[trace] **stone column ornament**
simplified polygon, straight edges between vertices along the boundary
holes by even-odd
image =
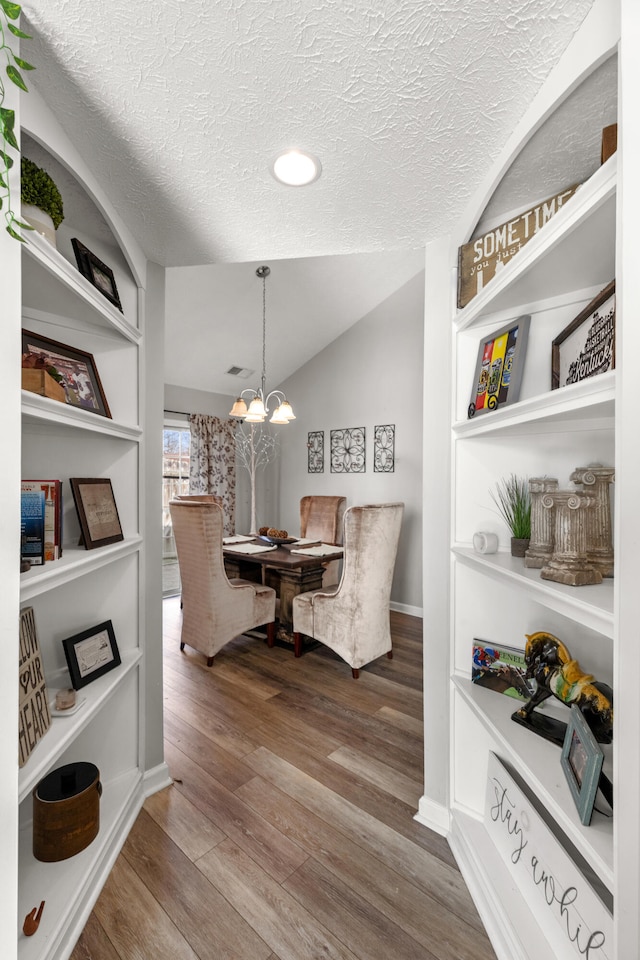
[[[582,485],[583,489],[595,497],[596,502],[593,510],[587,512],[586,539],[587,560],[605,577],[614,577],[614,557],[611,518],[610,486],[615,476],[615,468],[605,467],[600,464],[593,464],[584,468],[576,468],[569,479],[573,482]]]
[[[541,497],[543,508],[555,512],[554,533],[554,550],[551,558],[541,571],[541,578],[573,586],[602,583],[602,574],[588,562],[586,553],[587,513],[595,506],[596,498],[585,493],[565,490],[546,493]]]
[[[553,553],[554,537],[554,509],[546,509],[542,503],[542,495],[558,490],[558,479],[549,477],[529,478],[529,487],[531,503],[531,533],[530,544],[525,554],[525,567],[532,568],[542,568],[550,560]]]

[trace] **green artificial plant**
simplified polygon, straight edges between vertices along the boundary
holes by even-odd
[[[50,216],[56,230],[64,218],[62,197],[54,181],[46,171],[39,167],[32,161],[23,156],[21,160],[21,198],[23,203],[34,205]]]
[[[0,210],[3,210],[6,223],[5,229],[14,239],[25,242],[15,228],[32,229],[29,225],[18,220],[12,209],[9,171],[14,161],[8,151],[12,149],[19,153],[19,146],[15,133],[15,111],[4,106],[5,98],[5,88],[2,72],[0,74]],[[16,37],[24,39],[32,39],[29,35],[20,30],[12,21],[18,20],[21,13],[21,6],[9,0],[0,0],[0,53],[4,53],[6,60],[6,76],[23,91],[29,91],[19,69],[27,71],[34,69],[31,64],[17,56],[7,41],[7,30]]]
[[[528,479],[511,474],[510,477],[501,479],[496,485],[496,491],[490,493],[511,533],[513,538],[520,539],[530,539],[531,533],[531,503]]]

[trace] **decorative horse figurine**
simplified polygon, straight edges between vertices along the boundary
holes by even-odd
[[[597,740],[602,743],[611,743],[613,730],[613,692],[607,684],[594,680],[593,676],[583,672],[577,660],[572,658],[566,646],[554,636],[544,631],[526,635],[525,660],[527,664],[526,678],[535,678],[537,685],[536,691],[526,704],[512,715],[512,719],[548,739],[562,745],[567,724],[535,712],[535,707],[552,695],[568,706],[577,705]]]

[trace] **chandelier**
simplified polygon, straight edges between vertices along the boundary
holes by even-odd
[[[292,408],[284,393],[278,390],[273,390],[266,394],[266,278],[271,272],[269,266],[261,266],[256,271],[256,275],[262,280],[263,288],[262,360],[261,386],[258,390],[250,389],[243,390],[229,412],[229,416],[236,417],[250,423],[263,423],[269,415],[270,404],[272,400],[276,402],[272,415],[269,419],[269,423],[280,424],[286,424],[295,418]],[[249,400],[248,408],[245,398],[245,394]]]

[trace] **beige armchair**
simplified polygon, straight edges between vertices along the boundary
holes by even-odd
[[[241,633],[267,623],[267,637],[269,646],[273,646],[275,639],[275,591],[269,587],[238,579],[228,579],[224,567],[222,548],[223,528],[223,511],[219,504],[211,500],[186,498],[170,500],[170,508],[182,584],[183,619],[180,646],[182,651],[186,644],[207,656],[207,665],[211,667],[215,655],[223,646]]]
[[[310,495],[300,499],[300,538],[316,539],[324,543],[341,545],[344,514],[346,506],[346,496],[318,496]],[[325,565],[323,577],[323,587],[327,588],[331,585],[335,585],[340,579],[341,560],[335,560]]]
[[[359,677],[359,668],[385,653],[391,659],[392,651],[389,618],[390,594],[404,507],[403,502],[350,507],[344,514],[344,567],[338,587],[299,594],[293,601],[294,655],[301,656],[301,634],[316,639],[329,647],[351,665],[354,678]]]

